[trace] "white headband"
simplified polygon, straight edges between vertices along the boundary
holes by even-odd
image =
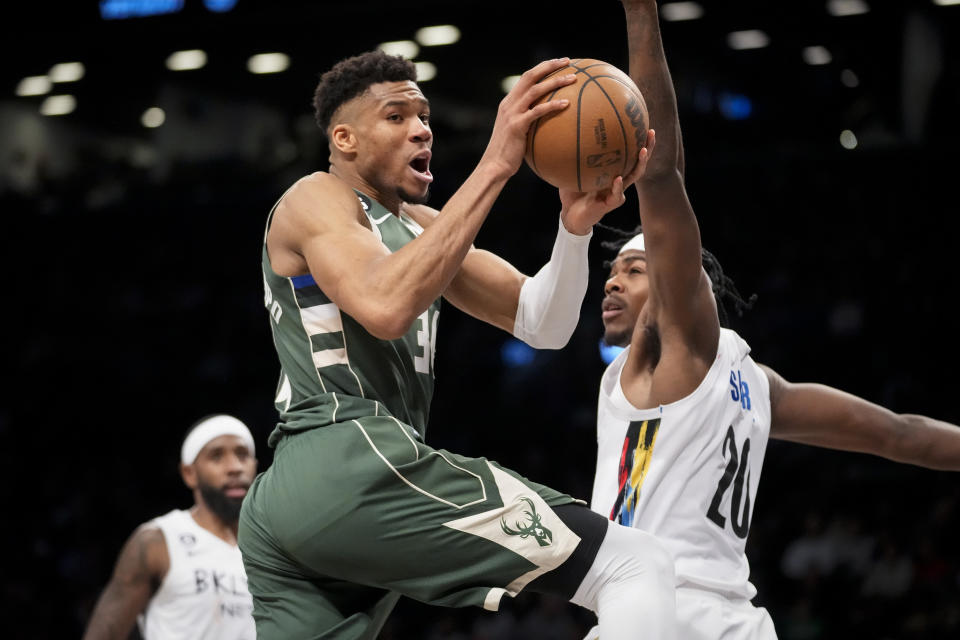
[[[182,445],[181,454],[181,463],[186,464],[193,464],[203,447],[215,438],[224,435],[232,435],[240,437],[249,446],[251,453],[255,453],[255,447],[253,437],[250,431],[243,422],[229,415],[215,415],[199,423],[189,434]]]
[[[641,233],[635,236],[626,243],[618,252],[618,256],[628,250],[632,250],[645,251],[644,238],[643,234]]]

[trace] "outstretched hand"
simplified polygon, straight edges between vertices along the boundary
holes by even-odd
[[[625,201],[625,189],[641,178],[646,170],[648,160],[655,144],[655,135],[653,130],[648,130],[646,146],[639,151],[637,164],[627,176],[618,176],[607,189],[591,192],[581,192],[565,189],[558,189],[562,205],[561,212],[561,219],[565,228],[574,235],[586,235],[596,223],[600,221],[606,214],[622,205]]]

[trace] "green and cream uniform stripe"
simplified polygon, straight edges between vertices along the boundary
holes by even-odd
[[[404,336],[395,340],[382,340],[373,336],[328,298],[310,274],[292,277],[280,276],[272,270],[264,236],[262,259],[266,306],[281,368],[275,403],[280,415],[279,423],[269,439],[272,447],[284,433],[297,432],[368,416],[392,416],[415,429],[420,439],[424,436],[433,390],[433,356],[440,306],[439,298],[416,320]],[[396,251],[423,231],[417,224],[405,216],[396,216],[365,194],[356,192],[376,236],[392,251]],[[273,216],[272,210],[267,223],[268,230]]]

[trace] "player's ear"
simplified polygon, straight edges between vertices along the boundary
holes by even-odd
[[[346,154],[355,153],[357,144],[357,137],[353,126],[346,123],[340,123],[332,127],[330,131],[329,138],[333,146],[342,153]]]
[[[179,468],[181,476],[185,484],[192,490],[197,487],[197,478],[195,469],[193,465],[187,465],[180,462]]]

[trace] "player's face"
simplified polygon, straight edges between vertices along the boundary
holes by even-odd
[[[605,327],[604,340],[607,344],[619,346],[629,345],[641,310],[647,299],[649,291],[649,282],[646,267],[645,251],[629,250],[619,255],[612,264],[610,274],[604,288],[605,296],[602,303],[602,319]]]
[[[224,435],[213,439],[202,448],[193,465],[196,475],[197,486],[207,506],[225,522],[233,522],[238,518],[240,507],[256,472],[257,462],[243,438],[232,435]]]
[[[362,96],[357,121],[357,162],[362,176],[372,183],[373,187],[386,193],[396,193],[404,202],[425,203],[433,177],[429,168],[433,140],[431,128],[429,103],[413,81],[376,83]]]

